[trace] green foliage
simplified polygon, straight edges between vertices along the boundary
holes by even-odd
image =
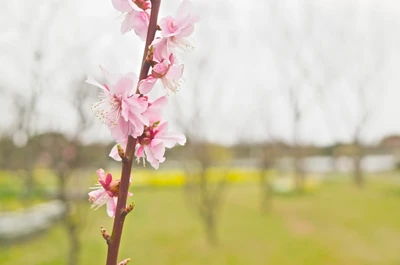
[[[37,168],[33,171],[33,175],[35,183],[36,184],[32,192],[32,196],[28,199],[24,199],[22,195],[24,191],[24,179],[27,173],[23,170],[13,171],[0,171],[0,211],[9,211],[26,207],[36,203],[38,203],[48,199],[47,197],[54,193],[56,184],[56,178],[50,170]]]
[[[274,196],[272,209],[269,214],[262,214],[259,209],[259,186],[251,184],[230,185],[224,198],[219,227],[220,245],[215,248],[208,246],[201,224],[188,210],[184,200],[183,190],[166,188],[150,189],[132,189],[134,195],[131,199],[135,201],[136,207],[128,217],[122,241],[121,258],[131,257],[134,264],[193,265],[261,265],[265,264],[284,265],[298,264],[303,265],[352,265],[397,264],[400,259],[398,248],[400,244],[400,211],[398,210],[400,201],[400,184],[396,178],[371,178],[363,190],[353,187],[350,180],[342,178],[337,181],[331,181],[321,187],[320,191],[310,196]],[[65,265],[66,249],[66,234],[58,224],[48,232],[37,238],[27,242],[0,250],[0,265],[45,265]],[[77,208],[82,224],[81,228],[82,252],[80,258],[81,264],[104,264],[106,252],[106,243],[102,240],[99,229],[102,224],[111,231],[112,220],[106,216],[105,209],[94,211],[89,210],[89,202],[84,202]]]

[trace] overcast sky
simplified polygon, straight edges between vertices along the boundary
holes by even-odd
[[[397,1],[314,0],[226,1],[211,1],[193,0],[197,11],[202,18],[193,37],[197,48],[185,57],[184,85],[176,95],[171,95],[166,117],[172,124],[173,129],[188,132],[194,137],[224,144],[232,144],[242,141],[284,140],[290,143],[297,136],[302,142],[322,145],[340,141],[350,141],[365,112],[369,113],[361,131],[362,140],[373,143],[390,134],[400,134],[400,103],[399,49],[400,45],[400,6]],[[134,33],[120,34],[121,13],[114,10],[110,0],[28,1],[15,0],[3,2],[0,12],[0,91],[1,131],[6,134],[12,132],[16,121],[15,102],[27,102],[35,86],[33,76],[39,76],[40,94],[34,125],[35,131],[57,130],[72,135],[77,129],[77,113],[72,104],[74,89],[98,89],[82,84],[87,72],[101,80],[99,64],[114,73],[138,72],[144,44]],[[85,141],[111,141],[110,132],[98,121],[84,136]],[[160,17],[173,14],[180,0],[162,1]],[[294,131],[294,101],[301,115],[296,135]],[[97,100],[95,96],[85,103],[89,114],[91,104]],[[34,59],[35,51],[41,51],[40,65]],[[162,95],[163,91],[160,86],[153,96]]]

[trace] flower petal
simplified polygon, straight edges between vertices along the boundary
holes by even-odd
[[[110,90],[107,87],[97,82],[92,76],[88,75],[87,79],[84,81],[87,83],[98,87],[104,90]]]
[[[135,156],[138,158],[140,158],[144,156],[144,148],[143,146],[139,146],[135,152]]]
[[[120,78],[122,76],[118,74],[113,74],[109,73],[105,68],[104,69],[101,65],[99,66],[105,77],[107,82],[106,83],[110,85],[112,88],[116,83]]]
[[[112,179],[112,175],[109,173],[108,172],[105,179],[105,183],[107,186],[111,183]]]
[[[145,79],[139,82],[139,92],[142,94],[146,94],[150,92],[154,86],[157,80],[157,79],[150,75]]]
[[[131,94],[133,88],[136,86],[138,78],[137,78],[136,74],[132,73],[128,73],[124,75],[118,80],[113,88],[113,92],[117,95],[122,95],[127,96],[125,95]]]
[[[100,179],[104,179],[104,175],[105,173],[104,169],[101,168],[96,171],[96,172]]]
[[[171,65],[165,77],[166,78],[172,80],[177,80],[181,78],[183,74],[184,66],[185,65]]]
[[[133,9],[132,8],[129,2],[131,2],[128,0],[112,0],[112,3],[115,9],[121,12],[128,12]]]
[[[110,217],[114,217],[116,212],[117,198],[118,197],[109,197],[107,200],[107,213]]]
[[[163,141],[165,147],[168,148],[172,148],[177,143],[181,145],[184,145],[186,142],[186,136],[181,133],[172,132],[168,132],[168,133],[164,135],[159,138],[160,139]]]
[[[111,150],[109,154],[110,157],[117,161],[121,161],[121,158],[118,153],[117,145],[115,145]]]
[[[167,97],[166,96],[162,96],[164,97],[161,97],[155,101],[151,103],[147,110],[142,114],[147,117],[148,117],[150,124],[161,120],[161,113],[163,109],[166,105],[168,101]]]
[[[163,156],[165,152],[165,147],[162,145],[164,144],[160,144],[156,146],[146,146],[144,147],[146,155],[147,161],[156,169],[158,169],[159,165],[159,163],[161,163],[165,161],[165,157],[163,157]]]

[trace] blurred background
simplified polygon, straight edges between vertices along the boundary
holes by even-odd
[[[150,166],[134,165],[131,189],[136,207],[125,223],[120,258],[132,257],[131,264],[230,264],[235,265],[344,264],[400,264],[400,137],[400,88],[400,2],[393,0],[323,0],[209,1],[193,0],[195,10],[202,18],[193,37],[197,47],[185,57],[184,83],[179,93],[171,96],[165,116],[173,130],[183,132],[188,138],[187,146],[168,150],[166,161],[157,172]],[[1,1],[0,25],[0,265],[105,264],[106,246],[98,228],[103,224],[110,232],[113,220],[107,217],[105,209],[91,211],[86,192],[98,181],[95,171],[101,167],[119,177],[121,166],[107,156],[113,143],[108,129],[90,113],[90,105],[97,101],[98,89],[83,83],[88,73],[101,80],[100,64],[114,73],[138,72],[144,44],[132,33],[120,35],[120,26],[123,16],[113,8],[111,1],[46,0],[26,1]],[[160,17],[174,14],[180,0],[162,1]],[[151,97],[162,96],[163,90],[159,86]]]

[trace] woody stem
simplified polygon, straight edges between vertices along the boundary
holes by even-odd
[[[131,136],[129,136],[127,145],[125,150],[127,159],[123,160],[122,165],[121,179],[119,187],[118,200],[116,208],[116,212],[111,236],[108,242],[108,249],[106,265],[116,265],[117,263],[119,249],[126,213],[124,215],[130,182],[131,171],[135,148],[137,140]],[[151,0],[152,5],[149,25],[140,73],[139,80],[145,79],[151,66],[146,61],[147,52],[150,45],[154,39],[157,28],[157,23],[160,4],[161,0]],[[138,89],[135,93],[139,93]]]

